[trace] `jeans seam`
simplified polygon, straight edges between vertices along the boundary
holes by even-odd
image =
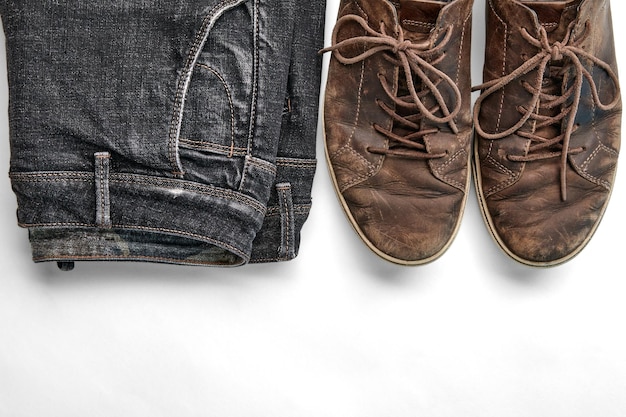
[[[235,191],[224,189],[220,189],[216,187],[208,185],[201,186],[193,183],[180,183],[178,188],[182,188],[200,194],[211,197],[222,197],[239,202],[254,209],[263,215],[266,210],[263,205],[250,197],[243,196],[239,193]],[[140,185],[161,186],[166,185],[170,187],[174,187],[177,185],[170,180],[162,177],[157,179],[155,178],[132,178],[132,183]],[[116,183],[129,184],[128,177],[137,177],[137,175],[130,174],[115,174],[109,181]]]
[[[15,172],[8,174],[11,180],[19,182],[53,182],[61,180],[65,181],[74,181],[87,182],[93,180],[93,173],[87,172],[61,171],[56,172]]]
[[[232,148],[229,146],[222,145],[215,143],[196,140],[180,137],[179,142],[182,147],[226,155],[230,157],[235,156],[243,156],[247,155],[247,148],[237,147]]]
[[[200,184],[178,179],[146,176],[141,174],[115,173],[109,175],[108,183],[119,183],[125,185],[135,184],[136,185],[144,185],[167,188],[177,188],[196,193],[210,197],[221,197],[241,203],[264,215],[266,211],[266,207],[254,198],[242,194],[236,191],[227,189],[223,189],[210,185]],[[26,183],[51,182],[64,182],[69,181],[73,182],[92,183],[95,177],[93,172],[89,173],[80,173],[64,172],[54,173],[50,172],[48,173],[27,173],[11,174],[10,176],[14,181]]]
[[[151,227],[134,225],[112,224],[111,229],[133,230],[159,232],[181,236],[198,240],[224,248],[246,259],[247,255],[239,249],[224,242],[201,235],[193,233],[170,229],[155,227]],[[66,223],[59,222],[55,223],[39,223],[35,224],[25,223],[18,223],[19,227],[28,228],[62,227],[80,227],[93,229],[99,227],[95,224],[73,223]]]
[[[258,84],[260,60],[259,43],[260,36],[259,19],[259,9],[258,0],[252,0],[253,8],[253,19],[252,17],[254,38],[253,39],[253,65],[251,98],[249,127],[248,138],[248,154],[252,154],[253,142],[256,126],[256,122],[258,94]]]
[[[307,168],[311,169],[315,169],[317,165],[317,160],[314,158],[296,158],[276,157],[276,166],[285,167],[289,167],[307,169]]]
[[[144,255],[85,255],[81,256],[65,255],[57,255],[55,256],[40,256],[32,258],[36,262],[40,262],[48,260],[71,260],[75,261],[86,260],[143,260],[155,262],[175,263],[185,265],[229,265],[231,264],[217,262],[203,261],[196,259],[182,259],[171,257],[159,257]],[[237,256],[241,256],[238,253]]]
[[[309,213],[312,206],[311,204],[293,204],[293,211],[294,215],[305,215]],[[281,213],[282,207],[278,206],[271,206],[270,208],[269,206],[265,217],[272,217],[279,216]]]

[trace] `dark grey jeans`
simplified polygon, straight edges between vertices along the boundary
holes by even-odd
[[[10,176],[18,204],[18,224],[29,229],[34,261],[126,260],[205,265],[236,265],[293,259],[298,253],[301,229],[310,209],[312,183],[316,167],[315,148],[321,66],[318,50],[323,46],[325,1],[267,0],[0,0],[0,10],[7,43],[11,161]]]

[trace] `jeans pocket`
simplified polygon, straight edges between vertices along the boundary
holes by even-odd
[[[255,38],[253,1],[231,1],[224,2],[222,7],[230,7],[215,18],[211,28],[203,27],[203,32],[197,34],[196,41],[201,38],[205,39],[202,48],[197,51],[197,55],[186,90],[180,124],[179,146],[226,156],[241,156],[247,154],[250,125],[254,94],[255,72]],[[218,13],[217,5],[210,13]]]

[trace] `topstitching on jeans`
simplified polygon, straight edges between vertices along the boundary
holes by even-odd
[[[117,183],[126,186],[134,185],[147,186],[151,186],[175,190],[183,190],[210,197],[223,198],[243,204],[262,214],[266,212],[266,207],[256,200],[238,192],[230,190],[183,180],[149,176],[140,174],[118,173],[110,173],[108,177],[108,182],[112,184]],[[94,183],[94,173],[85,172],[81,173],[77,172],[33,172],[31,173],[14,173],[10,174],[11,179],[16,183],[23,182],[27,183],[48,182],[71,182],[75,181],[89,183]]]
[[[259,9],[258,0],[253,0],[253,31],[254,35],[253,40],[253,61],[252,84],[252,93],[250,107],[250,120],[248,138],[248,154],[252,154],[253,140],[255,134],[256,122],[256,112],[258,93],[259,64],[260,60],[259,55],[259,40],[260,36],[259,31],[260,31],[259,24]]]

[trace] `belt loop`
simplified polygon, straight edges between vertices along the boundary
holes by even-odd
[[[292,195],[291,184],[289,183],[280,183],[276,185],[278,197],[279,208],[281,220],[281,244],[279,257],[283,259],[291,259],[295,258],[295,219]]]
[[[95,181],[96,203],[96,226],[103,228],[111,228],[110,207],[109,182],[110,160],[111,156],[109,152],[99,152],[94,154],[95,158]]]

